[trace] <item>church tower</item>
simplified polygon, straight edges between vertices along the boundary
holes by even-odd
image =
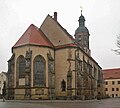
[[[85,19],[83,15],[82,14],[82,9],[81,11],[81,16],[80,16],[78,21],[79,23],[79,27],[76,29],[75,34],[75,43],[77,43],[85,52],[89,54],[90,50],[89,49],[89,35],[90,37],[89,30],[88,31],[87,27],[85,27]]]

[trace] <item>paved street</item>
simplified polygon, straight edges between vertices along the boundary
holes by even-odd
[[[49,101],[51,100],[41,101],[37,101],[39,100],[35,101],[31,100],[21,101],[8,101],[2,102],[2,100],[0,100],[0,108],[120,108],[120,98],[113,98],[115,99],[110,99],[96,100],[92,100],[82,101],[78,100],[72,101],[64,100],[66,101],[61,100]]]

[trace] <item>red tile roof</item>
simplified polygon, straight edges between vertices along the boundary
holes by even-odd
[[[31,24],[21,37],[16,43],[13,47],[13,48],[25,45],[30,45],[28,44],[33,45],[37,45],[44,46],[53,47],[53,45],[48,39],[42,31],[32,24]]]
[[[117,68],[113,69],[106,69],[102,70],[103,74],[103,78],[106,79],[120,79],[120,68]]]

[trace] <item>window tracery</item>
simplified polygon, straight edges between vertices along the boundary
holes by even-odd
[[[34,85],[37,86],[45,86],[45,59],[41,56],[39,55],[35,57],[34,62]]]
[[[19,56],[17,61],[18,65],[18,68],[19,78],[24,78],[25,76],[25,70],[26,62],[24,56],[20,55],[22,56]]]

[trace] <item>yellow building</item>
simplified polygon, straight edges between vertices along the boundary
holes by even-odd
[[[117,68],[113,69],[107,69],[103,70],[103,75],[105,82],[105,91],[107,96],[112,97],[120,97],[120,68]]]
[[[85,19],[82,13],[79,19],[79,26],[75,32],[75,38],[68,33],[59,23],[57,20],[57,12],[54,13],[54,18],[49,15],[48,14],[42,24],[39,28],[32,24],[28,28],[12,48],[12,56],[8,62],[8,82],[7,95],[8,99],[92,99],[96,98],[98,94],[103,95],[102,89],[103,79],[101,72],[101,68],[95,60],[91,56],[91,52],[89,48],[89,35],[90,35],[88,30],[85,26]]]

